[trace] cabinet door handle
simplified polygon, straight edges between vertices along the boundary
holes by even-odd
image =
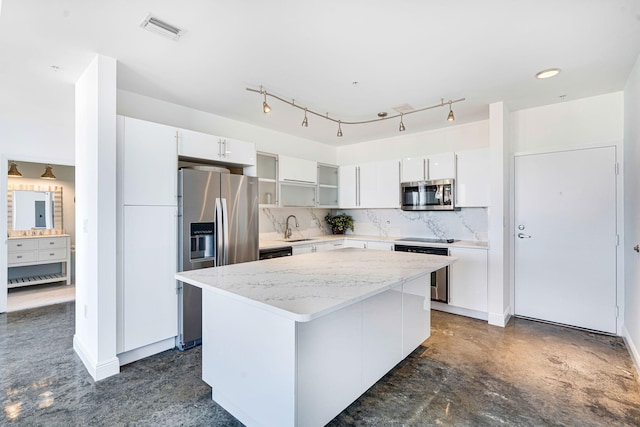
[[[24,245],[20,244],[15,245],[18,247],[22,247]]]
[[[55,256],[55,253],[51,253],[48,255],[52,256]]]
[[[52,241],[49,242],[50,245],[54,245],[56,243]]]
[[[19,255],[15,258],[20,259],[22,258],[22,255]]]
[[[225,140],[227,139],[223,140],[223,155],[221,155],[225,158],[226,158],[227,150],[227,140]]]

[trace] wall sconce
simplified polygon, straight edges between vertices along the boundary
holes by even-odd
[[[45,171],[41,176],[42,179],[52,179],[50,180],[56,179],[56,177],[53,173],[52,170],[52,166],[49,164],[47,164],[45,170]]]
[[[22,177],[22,174],[18,171],[17,166],[17,165],[14,161],[10,161],[9,165],[10,165],[9,171],[8,172],[8,176],[11,177],[17,178]]]

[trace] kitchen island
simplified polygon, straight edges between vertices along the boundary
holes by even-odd
[[[185,272],[176,274],[176,279],[203,288],[203,328],[202,377],[212,388],[212,399],[248,426],[322,426],[332,419],[430,336],[430,273],[452,263],[456,258],[398,252],[376,251],[351,248]]]

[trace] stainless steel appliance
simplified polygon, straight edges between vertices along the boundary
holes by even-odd
[[[290,256],[292,256],[292,246],[287,246],[285,247],[281,247],[264,249],[260,249],[259,254],[259,259],[262,260]]]
[[[420,211],[423,210],[456,210],[455,203],[455,184],[454,179],[443,179],[439,180],[407,182],[401,183],[401,206],[402,210]]]
[[[259,229],[258,224],[258,178],[232,174],[226,169],[209,167],[202,170],[183,168],[178,171],[179,238],[178,251],[178,271],[185,271],[258,260]],[[181,351],[201,344],[202,330],[202,298],[201,289],[188,284],[179,283],[179,334],[175,344]]]
[[[448,304],[449,294],[449,267],[447,266],[431,273],[430,281],[431,291],[431,300]],[[432,247],[418,246],[400,245],[396,244],[394,250],[398,251],[447,256],[449,255],[449,250],[445,247]]]

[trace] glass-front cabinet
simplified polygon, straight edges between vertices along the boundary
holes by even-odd
[[[274,207],[278,206],[279,197],[278,196],[278,156],[274,154],[258,152],[257,155],[257,175],[259,179],[259,205],[265,207]]]
[[[317,207],[330,208],[334,208],[338,207],[338,198],[339,184],[338,173],[339,169],[338,166],[325,164],[318,164],[317,202]]]

